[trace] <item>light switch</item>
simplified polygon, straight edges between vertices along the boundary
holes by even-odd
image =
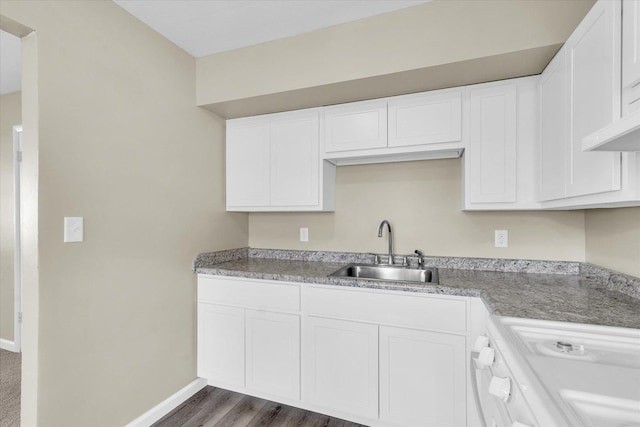
[[[307,227],[301,227],[300,230],[300,241],[303,242],[308,242],[309,240],[309,232]]]
[[[83,217],[64,217],[64,242],[83,242]]]

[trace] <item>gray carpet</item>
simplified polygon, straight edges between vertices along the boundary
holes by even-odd
[[[0,427],[20,427],[20,404],[21,382],[21,354],[7,351],[0,349]]]

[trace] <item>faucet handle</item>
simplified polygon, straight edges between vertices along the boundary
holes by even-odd
[[[368,255],[372,255],[374,258],[374,264],[380,264],[380,258],[378,254],[372,253],[368,253]]]

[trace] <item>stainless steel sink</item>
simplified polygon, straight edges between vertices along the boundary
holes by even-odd
[[[420,269],[399,266],[360,264],[350,264],[340,269],[329,275],[331,277],[346,277],[368,279],[375,280],[398,281],[404,281],[424,283],[438,283],[438,273],[437,268],[429,267],[418,268]]]

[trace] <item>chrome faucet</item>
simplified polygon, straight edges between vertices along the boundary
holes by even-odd
[[[424,264],[424,258],[423,260],[424,255],[423,254],[420,250],[417,249],[413,252],[418,255],[418,267],[419,269],[423,268]]]
[[[388,220],[384,219],[380,224],[378,231],[378,237],[382,237],[383,229],[385,224],[387,225],[388,229],[388,239],[389,245],[388,258],[388,262],[389,266],[394,264],[393,255],[393,242],[392,231],[391,226]]]

